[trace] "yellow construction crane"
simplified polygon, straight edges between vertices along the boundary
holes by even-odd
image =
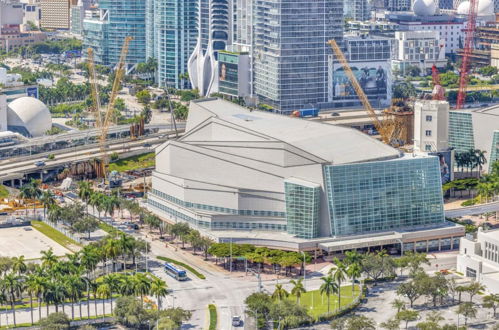
[[[383,112],[384,117],[383,121],[380,120],[371,105],[361,86],[358,82],[343,53],[335,40],[329,40],[328,42],[336,57],[341,64],[354,89],[375,127],[379,133],[383,142],[387,144],[392,144],[392,137],[394,132],[399,130],[394,126],[396,125],[392,118],[385,112]]]
[[[96,127],[100,128],[99,142],[100,146],[100,162],[96,166],[97,177],[107,178],[107,173],[108,161],[106,145],[108,131],[114,111],[114,105],[121,85],[121,81],[125,71],[125,65],[126,57],[128,52],[129,44],[133,39],[133,37],[126,37],[122,48],[119,61],[116,66],[115,71],[115,76],[108,105],[103,117],[101,117],[100,110],[100,101],[95,71],[95,65],[93,57],[93,51],[90,47],[87,51],[88,53],[88,61],[90,78],[92,90],[92,95],[96,112]]]

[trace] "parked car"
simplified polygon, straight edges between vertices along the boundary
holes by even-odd
[[[239,316],[233,316],[232,319],[232,325],[236,327],[237,327],[241,325],[241,317]]]

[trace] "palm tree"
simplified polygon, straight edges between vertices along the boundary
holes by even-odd
[[[47,191],[43,191],[40,197],[40,200],[43,206],[44,210],[44,219],[46,219],[47,211],[49,208],[51,206],[55,204],[54,194],[49,190],[45,190]]]
[[[131,252],[132,249],[135,242],[134,238],[124,233],[120,233],[119,240],[118,238],[119,248],[120,250],[122,255],[123,263],[123,271],[125,271],[126,267],[126,255]]]
[[[341,284],[346,278],[346,265],[336,258],[334,263],[336,264],[336,268],[335,269],[331,269],[330,272],[332,275],[333,280],[337,283],[338,287],[338,303],[339,309],[341,306]]]
[[[113,272],[116,272],[116,259],[120,253],[120,246],[118,241],[114,239],[108,239],[106,243],[105,242],[104,250],[107,258],[113,259],[112,260],[112,266]]]
[[[331,275],[326,276],[328,277],[322,277],[321,279],[324,283],[321,285],[319,290],[321,294],[325,294],[327,295],[328,305],[328,315],[330,312],[330,295],[339,291],[338,285],[336,284]]]
[[[20,187],[19,198],[22,199],[25,207],[25,211],[26,219],[28,216],[28,207],[27,200],[31,198],[30,192],[31,194],[31,192],[29,184],[25,184],[21,188]]]
[[[302,282],[303,280],[304,279],[299,279],[297,280],[291,280],[290,283],[293,284],[293,289],[292,287],[291,294],[297,297],[297,304],[301,303],[300,302],[301,295],[306,292],[306,290]]]
[[[348,276],[351,278],[352,284],[352,298],[354,295],[354,291],[355,283],[356,279],[360,278],[360,277],[362,274],[362,268],[360,264],[356,262],[354,262],[349,265],[346,271]]]
[[[482,165],[485,165],[487,162],[486,156],[485,155],[486,151],[475,149],[474,151],[476,162],[479,168],[479,172],[478,175],[480,176],[482,169]]]
[[[405,303],[404,301],[397,299],[396,299],[391,303],[392,307],[393,307],[397,309],[397,313],[401,312],[399,311],[403,309],[404,309],[406,304]]]
[[[29,185],[29,194],[31,199],[32,197],[33,201],[33,217],[35,217],[36,209],[36,199],[40,198],[42,192],[39,186],[40,186],[40,182],[41,181],[32,179]]]
[[[136,295],[140,295],[142,303],[145,295],[149,294],[151,287],[151,282],[149,278],[145,275],[141,273],[138,273],[134,275],[132,280],[134,284],[134,292]]]
[[[81,298],[82,291],[83,287],[83,283],[81,277],[78,275],[69,275],[64,278],[64,282],[65,288],[66,293],[71,302],[71,317],[73,321],[74,319],[74,303]],[[80,306],[80,317],[81,315],[81,304]]]
[[[110,301],[111,305],[111,314],[113,311],[113,301],[112,297],[113,293],[118,292],[121,280],[120,275],[116,274],[107,274],[103,279],[103,283],[107,284],[111,292],[111,297]]]
[[[102,299],[103,313],[103,315],[106,315],[105,310],[105,300],[110,298],[111,296],[111,290],[108,284],[106,283],[101,283],[97,288],[97,289],[96,293],[99,298]]]
[[[12,266],[12,271],[20,275],[25,272],[26,272],[27,268],[24,255],[20,255],[22,256],[12,258],[13,263]]]
[[[13,320],[14,326],[15,328],[17,326],[16,321],[15,307],[15,303],[16,297],[20,295],[22,291],[23,287],[22,286],[21,277],[13,273],[4,276],[3,283],[6,291],[8,292],[10,300],[11,308],[13,316]]]
[[[42,255],[41,259],[42,263],[42,266],[47,268],[48,269],[52,268],[58,261],[58,260],[53,251],[51,247],[49,250],[41,251],[41,255]]]
[[[272,298],[280,301],[287,297],[290,294],[283,288],[282,284],[276,284],[275,287],[275,289],[272,295]]]
[[[29,294],[30,300],[31,325],[34,325],[33,308],[33,295],[38,295],[40,288],[39,284],[40,282],[40,277],[34,274],[29,274],[26,278],[24,283],[26,292]],[[41,308],[41,306],[38,307]]]
[[[86,212],[88,216],[88,204],[89,200],[93,193],[93,190],[90,182],[88,181],[81,181],[79,182],[78,183],[78,196],[86,205]]]
[[[162,305],[161,300],[162,298],[167,296],[168,295],[168,291],[166,282],[158,278],[156,278],[151,282],[150,294],[156,297],[158,304],[158,311],[160,311]]]

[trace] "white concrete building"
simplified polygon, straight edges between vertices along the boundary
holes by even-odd
[[[423,155],[406,155],[354,129],[247,109],[230,102],[214,99],[191,101],[185,134],[179,140],[171,140],[156,148],[156,169],[152,175],[152,190],[148,194],[148,208],[167,222],[185,222],[217,240],[277,247],[294,250],[319,249],[331,252],[355,248],[361,249],[376,246],[414,251],[436,251],[457,248],[461,237],[464,233],[463,227],[447,222],[444,218],[438,157]]]
[[[430,70],[434,64],[438,67],[442,67],[446,65],[447,61],[445,57],[445,40],[440,38],[439,32],[434,31],[395,31],[394,52],[394,58],[392,61],[392,66],[403,73],[409,66],[417,66],[423,71]]]
[[[417,100],[414,105],[414,151],[433,152],[447,150],[449,146],[448,143],[449,105],[448,101],[422,100]]]
[[[457,258],[457,270],[462,273],[467,277],[475,279],[485,286],[487,292],[492,293],[499,294],[499,230],[482,231],[480,228],[476,238],[465,237],[461,239],[460,252]]]

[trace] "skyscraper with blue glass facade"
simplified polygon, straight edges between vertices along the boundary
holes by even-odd
[[[198,0],[146,0],[147,15],[146,32],[147,37],[146,46],[146,53],[148,58],[152,57],[156,59],[158,63],[158,69],[157,78],[159,86],[163,87],[167,86],[179,89],[188,88],[190,84],[188,79],[181,77],[187,73],[187,66],[188,60],[196,45],[198,34]]]
[[[85,18],[83,25],[84,31],[84,47],[97,47],[99,51],[95,59],[98,64],[114,66],[119,60],[125,37],[129,36],[134,38],[130,44],[126,62],[128,66],[132,66],[140,62],[146,62],[146,2],[134,0],[99,0],[98,5],[98,12],[91,17]]]

